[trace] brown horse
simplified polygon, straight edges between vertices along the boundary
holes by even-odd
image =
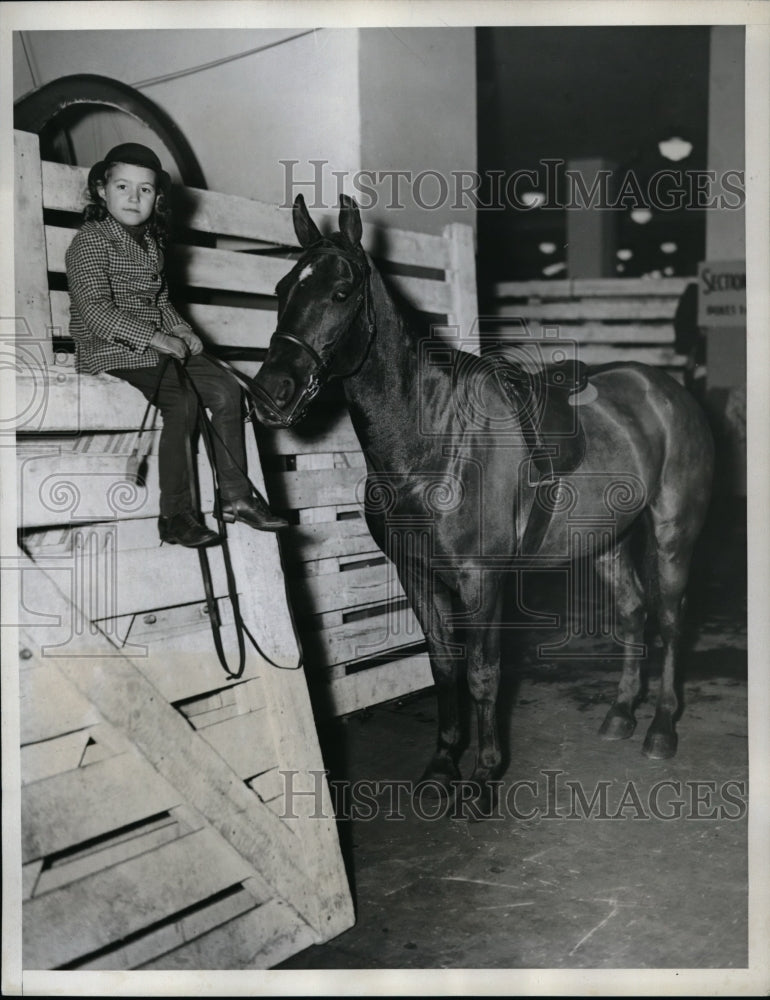
[[[259,420],[272,427],[294,424],[327,378],[341,377],[352,420],[367,464],[366,519],[373,538],[394,563],[401,583],[425,635],[438,697],[439,723],[437,748],[423,776],[448,791],[460,776],[457,764],[461,735],[458,691],[463,672],[478,715],[478,753],[472,778],[487,802],[502,768],[496,714],[500,669],[500,631],[505,577],[517,566],[592,557],[601,576],[613,589],[617,622],[614,633],[625,649],[618,693],[599,731],[605,739],[625,739],[635,730],[634,710],[641,693],[640,662],[648,602],[656,611],[663,644],[663,670],[656,711],[642,747],[647,757],[666,758],[677,752],[674,719],[678,708],[675,681],[684,594],[692,550],[709,502],[714,447],[703,413],[689,393],[663,372],[637,363],[608,364],[591,373],[587,385],[571,399],[554,389],[550,399],[523,392],[512,369],[449,347],[432,356],[425,353],[362,247],[359,209],[352,199],[342,196],[338,234],[324,238],[311,220],[301,196],[294,203],[294,227],[304,254],[278,285],[278,327],[253,386]],[[632,558],[631,527],[641,519],[649,530],[654,572],[643,587]],[[525,412],[533,400],[545,403],[537,421]],[[547,427],[557,434],[558,449],[545,447]]]

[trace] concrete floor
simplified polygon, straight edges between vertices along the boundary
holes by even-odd
[[[738,968],[747,965],[747,751],[745,530],[742,511],[731,510],[728,531],[720,520],[704,539],[694,568],[690,618],[695,631],[684,669],[684,709],[678,725],[679,752],[671,761],[648,761],[639,751],[652,714],[658,676],[655,650],[651,656],[649,697],[637,710],[637,733],[624,743],[599,741],[596,733],[615,692],[618,664],[596,656],[556,662],[537,656],[537,644],[554,639],[554,632],[527,634],[519,660],[509,651],[504,669],[502,710],[508,759],[503,794],[522,781],[514,801],[519,817],[502,807],[501,817],[477,823],[445,808],[437,819],[427,819],[404,798],[397,818],[393,817],[394,780],[417,780],[435,740],[435,702],[430,691],[358,713],[324,728],[320,734],[332,780],[382,782],[374,818],[341,818],[339,828],[357,911],[357,925],[324,946],[311,948],[282,964],[283,969],[487,969]],[[599,787],[606,791],[605,818],[571,798],[569,782],[579,782],[588,800]],[[473,738],[461,764],[466,777],[473,766]],[[667,819],[674,797],[684,802],[679,818]],[[546,585],[538,597],[546,606],[555,598]]]

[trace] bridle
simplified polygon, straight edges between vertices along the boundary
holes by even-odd
[[[307,248],[295,265],[293,271],[306,266],[318,255],[331,255],[345,260],[362,272],[358,302],[347,323],[330,343],[320,353],[310,344],[292,332],[278,327],[272,336],[271,345],[278,341],[283,341],[292,345],[308,355],[313,366],[310,377],[288,410],[281,408],[267,391],[255,381],[250,382],[249,392],[282,425],[288,427],[301,418],[326,381],[327,373],[333,362],[340,344],[348,333],[363,309],[366,315],[367,333],[367,342],[361,358],[349,371],[337,374],[341,378],[346,378],[357,373],[367,357],[374,336],[375,324],[372,308],[370,279],[371,270],[364,251],[359,248],[346,248],[327,238],[323,238]]]

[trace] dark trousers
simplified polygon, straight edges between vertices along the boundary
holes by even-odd
[[[164,363],[163,358],[157,366],[137,369],[113,369],[108,373],[126,381],[140,390],[148,401],[154,397],[163,421],[159,447],[160,514],[167,517],[182,511],[193,509],[193,498],[187,462],[187,441],[195,432],[198,420],[198,408],[195,393],[185,379],[182,385],[173,360],[169,359],[159,385],[158,380]],[[241,389],[236,380],[200,354],[189,358],[185,364],[185,371],[194,384],[205,406],[211,413],[215,459],[218,467],[221,500],[229,500],[250,496],[252,491],[245,473],[246,461],[243,428]]]

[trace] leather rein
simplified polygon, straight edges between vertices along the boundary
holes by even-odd
[[[218,660],[228,678],[237,679],[243,675],[246,656],[246,637],[261,657],[272,666],[282,669],[298,669],[302,664],[301,659],[296,667],[289,668],[275,662],[263,651],[243,620],[241,613],[237,586],[228,544],[226,524],[222,516],[220,501],[216,499],[213,511],[217,524],[220,541],[216,547],[221,547],[227,585],[227,596],[231,604],[237,643],[237,667],[230,667],[221,636],[222,620],[213,584],[207,547],[197,547],[205,598],[206,611]],[[180,360],[167,356],[166,363],[162,365],[155,391],[147,405],[134,448],[128,462],[128,473],[131,478],[142,479],[141,471],[148,449],[140,444],[150,410],[155,403],[162,379],[169,362],[173,363],[180,385],[189,390],[187,394],[188,405],[197,406],[201,433],[214,482],[215,497],[219,497],[219,475],[214,448],[215,430],[196,387]],[[185,447],[188,476],[194,504],[199,508],[197,469],[192,450],[192,442],[188,435]],[[248,388],[246,377],[225,362],[204,352],[209,361],[236,378]],[[254,413],[250,411],[245,419],[255,423]],[[243,469],[252,490],[259,492]],[[153,429],[157,415],[156,409],[150,429]],[[226,449],[227,444],[219,439]]]

